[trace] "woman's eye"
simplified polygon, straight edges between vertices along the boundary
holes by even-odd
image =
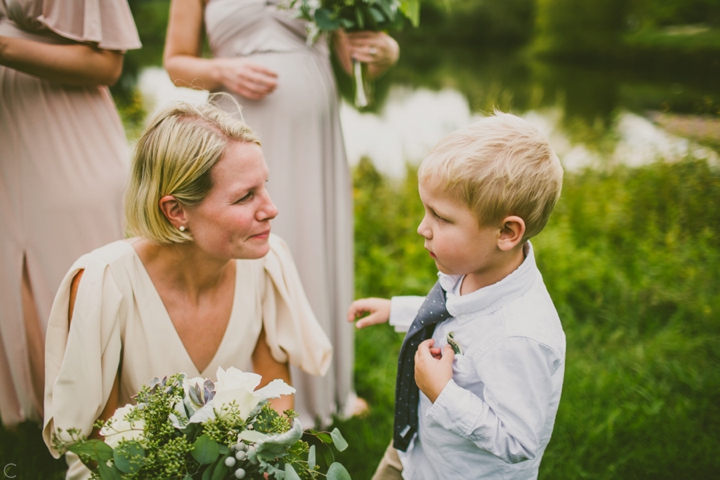
[[[235,204],[245,203],[246,202],[252,197],[253,193],[254,192],[250,192],[244,196],[236,201]]]

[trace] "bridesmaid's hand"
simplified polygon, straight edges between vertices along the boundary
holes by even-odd
[[[384,32],[364,31],[358,32],[346,33],[348,47],[351,57],[360,62],[366,63],[370,66],[371,74],[376,76],[382,73],[396,63],[399,57],[399,47],[396,41],[390,36]]]
[[[219,66],[219,82],[229,90],[244,97],[255,100],[261,100],[274,91],[277,86],[277,73],[265,67],[243,58],[239,59],[231,58],[216,59]]]

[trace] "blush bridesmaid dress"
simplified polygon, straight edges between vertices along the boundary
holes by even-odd
[[[129,165],[129,155],[123,127],[108,89],[104,86],[65,87],[0,65],[0,415],[5,425],[13,425],[28,419],[39,420],[42,416],[44,334],[53,299],[64,275],[76,259],[86,252],[123,237],[122,216],[122,194]],[[125,0],[0,0],[0,35],[53,44],[87,43],[108,50],[124,51],[141,47],[131,12]]]

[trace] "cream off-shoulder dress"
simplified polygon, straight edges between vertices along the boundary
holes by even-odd
[[[289,363],[312,375],[325,375],[331,360],[332,346],[317,321],[306,298],[290,253],[284,241],[273,235],[270,239],[270,251],[264,258],[252,260],[238,260],[234,301],[230,319],[220,345],[212,360],[203,371],[198,371],[180,339],[157,291],[132,244],[136,239],[117,241],[81,257],[65,276],[52,308],[48,326],[46,349],[46,374],[44,439],[54,457],[60,454],[52,448],[52,433],[59,429],[79,428],[85,436],[91,433],[93,424],[104,408],[117,374],[120,370],[120,406],[133,402],[130,398],[155,377],[161,378],[179,372],[214,379],[218,367],[235,367],[244,371],[252,370],[251,357],[262,327],[273,356],[277,361]],[[68,453],[68,479],[89,479],[89,472],[74,455]],[[77,294],[71,323],[68,329],[68,306],[72,280],[81,268],[84,272]]]

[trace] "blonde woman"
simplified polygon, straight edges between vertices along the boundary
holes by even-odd
[[[271,234],[271,221],[278,213],[266,189],[268,173],[258,139],[246,125],[211,106],[176,103],[163,110],[152,121],[136,147],[126,203],[126,219],[133,238],[112,243],[80,258],[67,273],[53,306],[48,328],[44,438],[54,456],[60,454],[51,447],[51,435],[56,429],[79,428],[88,435],[96,418],[108,418],[117,407],[131,402],[131,396],[152,379],[178,372],[213,378],[218,367],[253,370],[263,376],[263,385],[278,377],[290,383],[289,364],[313,375],[324,375],[330,363],[331,346],[308,305],[292,259],[284,242]],[[67,479],[87,478],[89,471],[72,455]],[[292,397],[281,397],[273,406],[280,411],[292,407]]]

